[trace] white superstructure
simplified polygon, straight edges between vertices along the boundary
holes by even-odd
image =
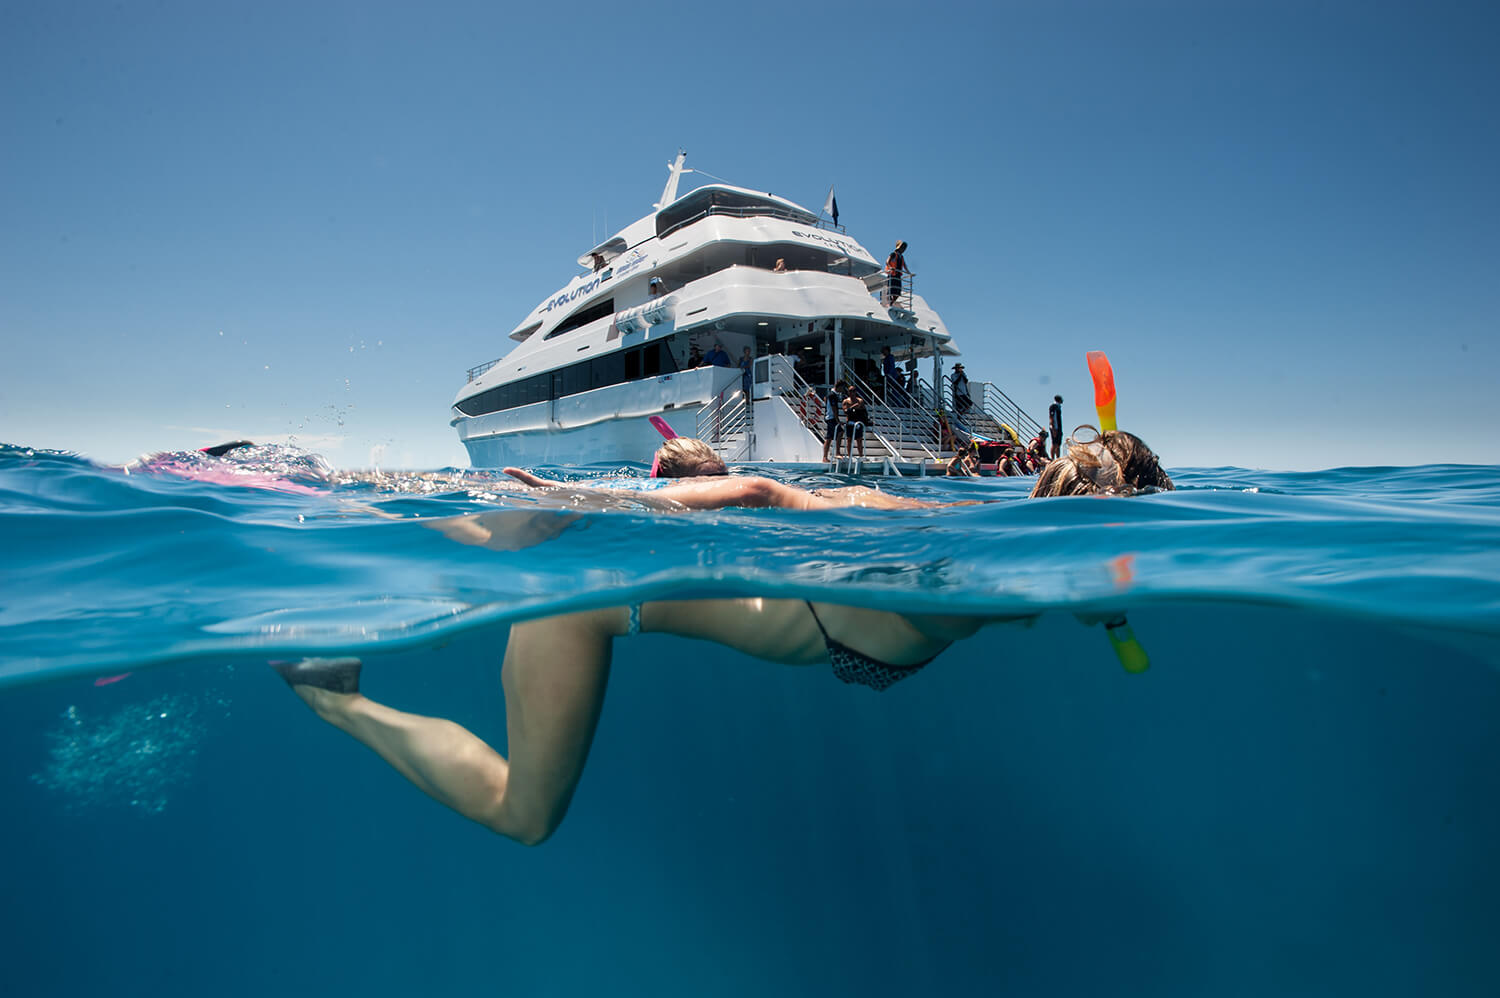
[[[942,357],[958,353],[942,320],[905,278],[897,295],[876,258],[838,225],[784,198],[724,184],[709,184],[677,197],[685,156],[679,152],[657,209],[577,258],[584,271],[541,302],[509,335],[518,345],[505,356],[471,370],[453,405],[453,422],[475,466],[647,462],[661,438],[647,418],[658,414],[680,434],[708,440],[730,462],[816,463],[822,459],[826,386],[845,377],[863,388],[873,417],[864,453],[876,470],[926,469],[944,450],[934,411],[947,403]],[[981,434],[1005,424],[1028,433],[1037,425],[992,386],[976,384],[967,423]],[[882,346],[888,346],[902,367],[902,386],[880,380]],[[754,361],[748,380],[740,367],[704,363],[717,346],[738,366],[747,347]],[[922,364],[912,395],[908,361]]]

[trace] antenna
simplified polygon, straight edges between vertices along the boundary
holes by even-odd
[[[674,162],[668,164],[669,178],[665,187],[660,201],[652,206],[658,209],[662,208],[676,200],[679,183],[682,173],[695,172],[684,167],[686,151],[680,148]]]

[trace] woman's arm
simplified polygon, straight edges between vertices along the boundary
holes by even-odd
[[[689,509],[714,509],[733,507],[809,509],[826,508],[839,505],[808,492],[761,477],[717,477],[688,480],[644,493],[654,499],[665,499]],[[573,483],[558,483],[543,479],[517,468],[506,467],[503,472],[532,487],[564,486],[623,498],[640,499],[644,495],[638,491],[589,487]]]

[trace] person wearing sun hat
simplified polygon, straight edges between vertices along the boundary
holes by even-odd
[[[968,378],[963,363],[956,363],[950,379],[955,413],[960,416],[964,415],[972,406],[972,400]]]

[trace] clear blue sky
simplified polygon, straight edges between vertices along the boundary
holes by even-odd
[[[816,207],[836,183],[844,224],[877,256],[905,237],[918,288],[944,316],[973,375],[997,381],[1037,417],[1060,391],[1070,424],[1092,415],[1085,350],[1107,349],[1116,367],[1122,426],[1138,431],[1173,465],[1233,464],[1286,469],[1439,461],[1500,463],[1494,432],[1500,316],[1500,7],[1492,3],[1114,2],[644,4],[0,2],[0,441],[73,450],[110,462],[237,437],[297,440],[341,466],[431,467],[468,463],[446,419],[466,368],[506,352],[508,329],[569,276],[594,237],[648,212],[679,145],[694,167]]]

